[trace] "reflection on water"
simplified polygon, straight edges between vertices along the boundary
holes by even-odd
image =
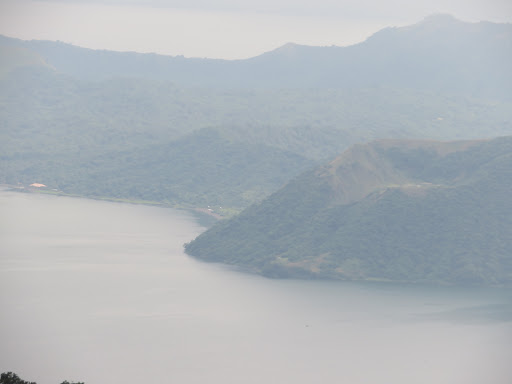
[[[183,254],[182,245],[203,230],[191,215],[174,210],[69,198],[0,192],[0,371],[15,371],[23,378],[43,384],[58,383],[66,379],[96,383],[271,383],[312,383],[477,384],[481,383],[510,384],[512,380],[509,361],[512,342],[512,297],[507,289],[417,286],[413,285],[285,280],[272,280],[235,271],[216,264],[198,262]]]

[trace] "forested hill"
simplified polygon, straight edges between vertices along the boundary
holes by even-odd
[[[263,201],[250,207],[233,219],[218,223],[186,246],[187,253],[205,260],[228,263],[270,276],[354,279],[374,279],[425,282],[496,284],[512,283],[512,154],[512,136],[486,141],[435,142],[431,141],[377,141],[370,144],[355,146],[324,166],[303,174]]]
[[[275,50],[247,60],[219,60],[163,56],[154,54],[124,53],[80,48],[59,42],[37,41],[24,41],[2,37],[0,44],[24,48],[39,55],[50,66],[62,73],[89,80],[102,80],[112,77],[141,77],[150,79],[167,80],[183,86],[234,88],[319,88],[394,86],[425,90],[431,90],[499,98],[510,98],[511,78],[508,71],[512,66],[512,25],[486,22],[468,23],[460,21],[448,15],[433,15],[416,24],[405,27],[383,29],[362,43],[346,47],[312,47],[288,44]]]

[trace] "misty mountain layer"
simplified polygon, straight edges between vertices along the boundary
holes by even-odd
[[[512,26],[507,24],[465,23],[445,15],[436,15],[409,27],[383,29],[361,44],[348,47],[307,47],[290,44],[252,59],[227,61],[90,50],[58,42],[28,41],[0,37],[0,183],[25,185],[38,182],[65,193],[160,202],[175,206],[201,207],[216,206],[238,211],[264,198],[304,171],[337,155],[353,144],[381,138],[468,139],[512,135],[512,87],[508,69],[512,67]]]

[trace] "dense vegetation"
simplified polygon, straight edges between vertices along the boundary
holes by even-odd
[[[421,23],[413,28],[382,31],[367,42],[350,49],[336,60],[341,67],[331,74],[332,88],[317,83],[310,89],[299,81],[293,84],[280,83],[281,75],[274,78],[274,86],[251,89],[242,80],[233,90],[201,83],[199,88],[189,82],[171,83],[168,76],[155,76],[151,62],[164,63],[171,58],[157,56],[86,50],[58,43],[1,39],[0,54],[8,59],[0,61],[0,116],[3,124],[0,133],[0,183],[27,185],[37,181],[65,193],[146,201],[154,201],[177,206],[222,206],[230,212],[240,210],[272,193],[286,182],[306,169],[340,153],[352,144],[384,137],[450,139],[489,137],[512,134],[512,103],[502,92],[505,83],[497,84],[493,92],[475,93],[452,87],[447,83],[434,89],[414,82],[392,84],[385,80],[344,87],[333,80],[346,77],[362,80],[363,75],[343,69],[342,62],[361,63],[363,58],[377,53],[374,39],[391,51],[399,49],[403,51],[399,57],[415,56],[418,46],[400,44],[403,39],[422,39],[418,31],[441,34],[446,27],[441,21],[435,25]],[[318,64],[331,62],[331,48],[288,47],[235,65],[250,65],[250,78],[255,78],[259,67],[279,71],[313,61]],[[490,39],[498,32],[507,33],[507,27],[496,25],[482,25],[478,41]],[[118,67],[119,71],[97,69],[86,76],[79,71],[96,66]],[[214,68],[234,63],[204,60],[201,65]],[[180,58],[183,68],[193,67],[197,61]],[[476,28],[453,20],[450,28]],[[172,68],[160,63],[160,71],[172,73]],[[436,68],[435,76],[450,76]],[[137,68],[135,72],[123,72],[124,67]],[[474,77],[467,80],[472,84],[481,81]],[[438,39],[439,49],[447,43]],[[310,68],[312,74],[317,72],[314,66]]]
[[[381,141],[354,148],[325,166],[305,173],[259,204],[255,204],[233,219],[218,223],[186,246],[186,252],[205,260],[221,261],[271,276],[325,277],[347,279],[374,279],[455,283],[512,283],[512,201],[509,194],[512,189],[512,137],[487,141],[440,143],[431,142]]]

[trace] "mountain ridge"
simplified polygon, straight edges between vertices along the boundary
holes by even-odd
[[[333,46],[329,47],[307,46],[290,43],[249,59],[239,60],[204,59],[129,52],[116,52],[75,47],[61,42],[30,41],[1,37],[0,44],[21,46],[39,54],[51,65],[61,72],[88,80],[122,76],[165,79],[184,86],[228,88],[307,88],[311,87],[332,88],[380,86],[398,85],[418,89],[440,90],[471,95],[486,95],[497,98],[510,98],[511,80],[508,80],[508,70],[512,65],[512,24],[484,23],[467,23],[445,15],[433,15],[416,24],[404,27],[388,27],[377,32],[364,41],[353,45],[343,47]]]

